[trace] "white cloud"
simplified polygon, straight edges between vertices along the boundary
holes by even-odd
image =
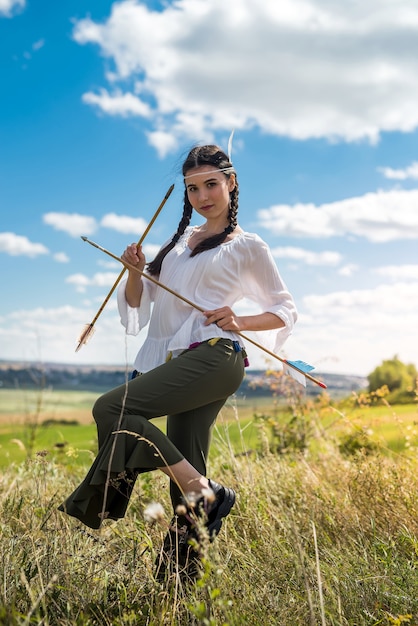
[[[113,272],[100,272],[95,274],[90,278],[83,274],[79,273],[71,275],[67,277],[65,282],[69,284],[73,284],[76,288],[77,291],[81,293],[85,292],[87,287],[93,286],[104,287],[111,287],[114,283],[118,275],[117,273]]]
[[[106,269],[116,269],[120,268],[120,264],[117,261],[113,260],[100,259],[97,261],[97,265]]]
[[[372,242],[382,243],[402,239],[416,239],[418,235],[418,190],[407,191],[401,190],[392,190],[387,192],[381,191],[317,206],[313,204],[277,205],[267,209],[263,209],[258,212],[259,226],[282,236],[317,238],[350,235],[365,238]]]
[[[293,334],[279,356],[308,361],[319,371],[366,375],[384,360],[398,354],[401,361],[417,363],[416,347],[418,343],[418,283],[405,282],[397,284],[382,285],[370,290],[341,291],[322,295],[308,295],[298,304],[300,316]],[[57,308],[40,308],[16,311],[0,317],[0,342],[4,359],[74,363],[131,364],[143,340],[145,332],[136,337],[127,337],[120,323],[114,299],[107,305],[95,326],[95,333],[88,344],[75,354],[76,343],[83,327],[92,320],[102,302],[100,298],[86,307],[65,306]],[[248,346],[251,367],[266,367],[266,358],[264,353],[252,346]],[[250,314],[258,311],[241,303],[236,307],[238,314]],[[273,366],[282,367],[274,361]],[[86,278],[86,284],[90,284],[90,279]]]
[[[73,274],[67,277],[65,281],[66,283],[75,285],[76,289],[80,292],[84,292],[86,289],[86,287],[90,285],[90,280],[86,275],[79,273],[75,274]]]
[[[71,236],[74,237],[91,234],[95,232],[97,228],[97,221],[92,217],[75,213],[72,214],[66,213],[51,212],[43,215],[43,221],[57,230],[65,232]]]
[[[418,282],[400,282],[396,284],[383,284],[369,290],[340,291],[321,295],[306,295],[300,306],[300,318],[295,328],[294,334],[286,344],[286,354],[291,358],[304,360],[324,371],[330,371],[366,375],[384,360],[398,353],[400,360],[417,364],[418,326],[416,322],[418,315]]]
[[[206,138],[215,131],[258,127],[265,133],[302,139],[323,137],[351,141],[366,139],[375,142],[383,131],[413,131],[418,125],[418,6],[410,0],[370,0],[366,3],[354,2],[337,3],[326,0],[282,0],[278,3],[255,0],[178,0],[157,11],[136,0],[123,0],[112,5],[111,14],[103,23],[96,23],[90,17],[75,22],[73,37],[80,44],[94,43],[99,47],[101,55],[113,63],[113,72],[106,66],[106,74],[113,87],[118,80],[124,84],[133,83],[132,100],[127,101],[128,92],[112,97],[104,88],[99,97],[88,93],[85,98],[114,114],[139,114],[150,118],[149,141],[162,154],[174,149],[183,138]]]
[[[34,257],[45,254],[49,254],[49,251],[43,244],[31,242],[26,236],[20,236],[10,232],[2,232],[0,235],[0,252],[3,252],[12,256],[23,256]]]
[[[171,131],[155,131],[146,133],[149,141],[150,145],[154,147],[160,157],[163,157],[169,153],[174,151],[177,147],[178,143],[177,139]]]
[[[117,89],[112,95],[105,89],[101,89],[99,94],[95,94],[91,92],[83,94],[82,99],[84,103],[96,106],[103,112],[109,115],[126,117],[131,116],[150,117],[150,107],[145,103],[141,101],[138,97],[131,93],[122,93]]]
[[[377,169],[387,178],[395,180],[418,179],[418,162],[414,162],[404,169],[393,169],[389,167],[382,167]]]
[[[394,265],[381,267],[374,270],[376,274],[378,274],[390,280],[395,281],[413,281],[418,283],[418,265]]]
[[[143,251],[146,257],[147,261],[150,261],[155,258],[161,247],[160,245],[154,244],[149,244],[149,243],[143,245]]]
[[[107,287],[108,286],[112,286],[117,278],[118,273],[114,272],[104,272],[102,273],[98,273],[94,274],[90,281],[90,285],[102,287],[103,286]]]
[[[275,258],[295,260],[307,264],[305,265],[320,266],[336,266],[340,264],[343,258],[341,254],[337,252],[329,251],[313,252],[305,249],[294,247],[279,247],[271,249],[272,254]]]
[[[135,218],[122,215],[118,215],[114,213],[109,213],[104,216],[101,221],[101,226],[126,234],[133,234],[137,235],[143,233],[147,226],[147,222],[141,217]]]
[[[303,302],[307,310],[314,312],[319,317],[323,316],[344,318],[351,314],[353,310],[362,310],[361,319],[357,322],[369,324],[364,318],[376,313],[394,316],[418,311],[418,285],[412,285],[406,281],[397,285],[382,284],[373,289],[365,290],[339,291],[323,295],[308,295],[303,298]]]
[[[32,48],[35,51],[40,50],[45,45],[45,41],[44,39],[40,39],[33,43]]]
[[[338,269],[338,274],[342,276],[349,277],[351,276],[360,269],[359,265],[355,264],[348,264]]]
[[[63,252],[60,252],[53,255],[54,260],[59,263],[68,263],[70,259],[69,258],[67,254]]]
[[[0,17],[11,17],[14,12],[24,9],[26,2],[25,0],[0,0]]]
[[[0,317],[0,341],[2,348],[2,358],[13,360],[86,364],[97,363],[113,365],[126,364],[129,369],[143,336],[126,339],[124,329],[120,323],[118,312],[110,306],[105,308],[95,326],[95,331],[88,344],[76,353],[77,340],[84,326],[90,322],[97,311],[95,307],[81,308],[70,306],[63,306],[54,308],[39,307],[35,309],[23,309]]]

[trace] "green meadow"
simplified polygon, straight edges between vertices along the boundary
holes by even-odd
[[[50,390],[32,390],[0,390],[0,468],[13,463],[19,463],[41,451],[62,462],[68,457],[77,464],[87,463],[94,456],[96,449],[96,429],[91,413],[91,408],[99,392]],[[351,432],[354,436],[361,433],[387,453],[403,452],[416,445],[416,434],[418,426],[418,404],[391,406],[386,404],[357,406],[353,399],[333,402],[324,394],[316,404],[309,400],[306,405],[312,409],[308,417],[302,416],[305,429],[326,432],[328,437],[341,437]],[[271,395],[261,397],[230,399],[218,418],[214,433],[214,455],[218,443],[223,444],[226,432],[235,453],[242,453],[257,446],[262,426],[273,434],[276,426],[285,427],[290,420],[295,409]],[[155,420],[161,429],[165,429],[165,418]]]
[[[231,399],[217,420],[209,463],[209,475],[237,490],[237,502],[215,542],[202,542],[202,577],[189,585],[177,574],[161,584],[154,576],[154,564],[171,519],[167,478],[157,471],[139,477],[125,518],[116,522],[105,521],[100,531],[92,531],[56,509],[84,476],[96,452],[95,427],[89,411],[98,393],[45,390],[0,390],[0,447],[1,453],[0,508],[0,623],[9,626],[191,626],[381,626],[418,626],[418,404],[391,406],[382,398],[362,394],[334,401],[326,393],[307,400],[292,389],[281,398],[270,395],[248,399]],[[165,515],[153,524],[144,520],[144,508],[155,501],[163,505]],[[164,418],[157,422],[164,429]]]

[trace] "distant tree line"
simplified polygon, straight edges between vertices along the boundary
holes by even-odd
[[[7,389],[40,389],[51,388],[63,390],[94,391],[101,392],[125,383],[126,369],[121,367],[110,368],[90,367],[78,368],[77,366],[53,365],[42,366],[32,365],[18,367],[3,363],[0,369],[0,388]],[[264,370],[248,370],[244,379],[236,395],[250,397],[261,397],[271,394],[271,381]],[[368,381],[364,377],[333,374],[325,374],[323,377],[333,397],[342,397],[360,389],[365,390]],[[321,393],[317,385],[307,384],[306,395],[317,395]]]
[[[19,369],[13,368],[5,368],[0,371],[0,387],[6,389],[16,388],[25,389],[40,389],[50,387],[65,390],[77,389],[83,391],[99,391],[115,387],[125,382],[125,370],[109,370],[91,369],[87,371],[83,371],[75,369],[49,368],[46,370],[40,367],[32,366],[34,367],[23,367]]]
[[[387,386],[388,394],[386,397],[387,401],[392,404],[401,404],[410,403],[418,400],[418,375],[417,368],[412,364],[405,364],[399,360],[398,356],[395,355],[391,360],[385,360],[368,375],[369,392],[374,392]]]

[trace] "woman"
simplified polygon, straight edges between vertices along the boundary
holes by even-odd
[[[236,173],[226,154],[217,146],[210,145],[193,148],[182,166],[185,188],[183,215],[175,234],[148,266],[141,247],[131,243],[120,257],[132,266],[146,272],[204,309],[202,313],[131,269],[125,282],[119,287],[118,302],[122,322],[128,334],[136,334],[149,322],[148,335],[135,360],[135,377],[127,383],[105,394],[96,401],[93,411],[98,431],[99,453],[84,481],[60,508],[92,528],[99,528],[103,518],[116,519],[124,516],[136,477],[140,473],[160,468],[170,479],[170,490],[175,516],[165,541],[160,570],[164,569],[176,555],[177,563],[186,568],[190,553],[189,540],[198,536],[193,514],[201,517],[212,541],[235,502],[235,492],[206,478],[206,465],[212,428],[219,412],[229,396],[239,388],[244,374],[245,352],[238,331],[261,331],[265,340],[270,340],[270,348],[277,351],[290,333],[296,320],[295,305],[280,276],[267,245],[257,235],[244,232],[237,223],[238,201],[238,183]],[[231,307],[243,298],[251,298],[263,311],[257,315],[237,316]],[[167,414],[167,435],[163,434],[150,420]],[[193,210],[205,219],[201,226],[189,227]]]

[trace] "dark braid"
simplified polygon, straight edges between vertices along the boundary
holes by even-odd
[[[191,150],[184,163],[182,169],[183,177],[190,170],[205,165],[210,165],[220,169],[229,180],[231,174],[237,175],[227,155],[217,145],[206,145],[204,146],[197,146]],[[230,193],[230,205],[228,215],[229,225],[225,228],[223,232],[212,236],[200,242],[191,253],[191,257],[199,253],[216,247],[225,241],[226,237],[237,227],[238,200],[239,191],[237,179],[234,188]],[[169,244],[159,251],[154,260],[147,265],[148,270],[151,275],[159,275],[162,263],[169,251],[173,249],[175,245],[183,234],[190,222],[193,209],[188,199],[187,190],[185,190],[183,215],[176,232]]]
[[[148,272],[152,275],[159,275],[161,268],[162,262],[165,257],[173,248],[183,234],[190,222],[193,209],[188,199],[186,191],[185,193],[183,214],[179,224],[177,230],[172,239],[165,247],[160,250],[152,262],[148,263],[147,266]]]

